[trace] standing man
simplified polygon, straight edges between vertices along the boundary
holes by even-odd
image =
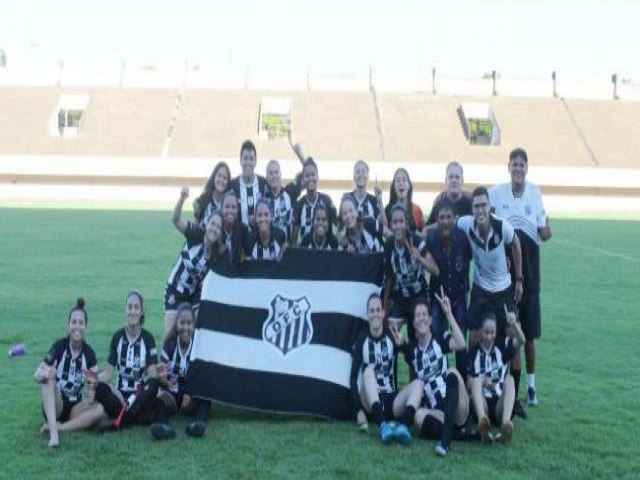
[[[503,217],[513,225],[521,246],[522,258],[523,296],[519,306],[519,317],[526,340],[525,345],[525,354],[527,374],[527,401],[530,406],[536,406],[538,401],[535,383],[535,370],[536,354],[535,341],[541,337],[540,283],[540,240],[547,241],[552,234],[542,201],[540,189],[526,180],[528,168],[528,159],[526,151],[520,147],[510,152],[508,167],[512,182],[496,185],[490,191],[491,204],[497,215]],[[511,370],[515,380],[516,394],[517,399],[520,374],[520,368]],[[517,277],[517,272],[511,271],[512,275]]]
[[[439,206],[443,201],[447,201],[451,206],[455,220],[465,215],[472,215],[472,206],[471,195],[467,192],[463,191],[464,182],[462,165],[456,161],[452,161],[446,166],[445,185],[445,191],[441,192],[435,199],[431,211],[427,220],[424,235],[426,238],[426,229],[434,228],[437,221]]]
[[[241,145],[240,158],[240,163],[242,171],[241,175],[233,179],[230,184],[230,188],[234,191],[238,199],[241,222],[250,229],[255,229],[255,207],[257,202],[265,193],[267,186],[265,178],[255,174],[255,169],[257,161],[257,157],[256,148],[253,142],[249,140],[245,140]]]

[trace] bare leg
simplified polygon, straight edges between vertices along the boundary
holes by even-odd
[[[526,370],[529,375],[535,373],[536,361],[536,347],[535,340],[529,340],[531,341],[526,341],[524,349],[525,350]]]
[[[73,431],[89,429],[98,423],[104,416],[104,409],[100,403],[89,404],[88,402],[81,402],[73,407],[70,414],[70,419],[66,422],[59,424],[58,429],[60,431]]]
[[[394,400],[393,405],[393,414],[395,418],[401,418],[407,406],[412,406],[416,410],[419,406],[422,399],[424,384],[421,380],[414,380],[403,388],[398,394]]]
[[[469,378],[468,381],[469,390],[471,394],[471,401],[476,415],[479,420],[484,416],[486,416],[488,409],[483,395],[482,388],[482,380],[479,378]]]
[[[168,338],[176,335],[176,329],[175,331],[176,323],[176,313],[175,309],[170,311],[165,311],[164,320],[164,325],[163,342],[167,340]]]
[[[514,381],[512,375],[507,375],[505,379],[503,393],[496,405],[496,416],[501,419],[501,423],[504,424],[510,422],[515,398],[515,394]]]
[[[57,425],[57,417],[62,411],[62,399],[57,387],[55,379],[56,372],[55,368],[51,368],[49,376],[46,382],[41,385],[41,389],[43,402],[43,409],[45,413],[50,438],[49,447],[57,447],[59,444],[59,437]]]
[[[365,369],[363,376],[363,387],[360,393],[362,402],[365,409],[369,412],[371,411],[371,406],[376,402],[380,401],[378,390],[378,386],[373,367],[372,364]]]

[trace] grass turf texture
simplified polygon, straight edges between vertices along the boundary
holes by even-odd
[[[615,221],[554,220],[554,239],[543,246],[543,338],[540,344],[537,383],[541,406],[529,410],[529,420],[515,422],[515,437],[511,447],[455,443],[447,460],[438,459],[433,453],[434,442],[416,439],[410,447],[383,446],[375,434],[360,435],[354,423],[272,416],[233,410],[215,405],[206,437],[196,441],[185,436],[186,419],[174,419],[178,439],[161,443],[152,441],[148,427],[135,427],[119,433],[100,435],[94,432],[62,434],[59,452],[49,452],[46,439],[37,433],[42,422],[39,388],[30,377],[51,343],[65,333],[67,314],[79,294],[86,298],[89,315],[88,338],[104,367],[110,335],[123,324],[123,297],[134,287],[145,295],[147,326],[158,338],[162,331],[162,300],[164,283],[181,245],[181,238],[171,225],[168,212],[0,209],[0,303],[0,346],[5,353],[13,343],[25,342],[29,353],[19,358],[0,357],[1,408],[0,437],[0,478],[84,477],[135,478],[168,476],[242,478],[256,477],[411,478],[477,478],[483,476],[550,478],[600,477],[637,478],[640,473],[640,453],[637,437],[640,386],[637,309],[637,293],[640,289],[640,223]],[[401,362],[401,383],[406,382],[408,372]]]

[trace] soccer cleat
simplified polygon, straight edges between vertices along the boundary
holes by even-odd
[[[527,420],[527,414],[522,406],[522,405],[518,399],[516,399],[513,407],[512,418],[513,420],[514,416],[516,416],[523,420]]]
[[[158,440],[163,440],[170,439],[175,437],[175,432],[173,428],[169,425],[161,423],[154,423],[151,427],[151,432],[154,438]]]
[[[538,405],[538,401],[536,389],[532,387],[528,387],[527,392],[527,404],[534,407]]]
[[[384,444],[389,444],[393,441],[394,437],[394,430],[392,426],[389,422],[381,422],[379,430],[380,438]]]
[[[501,434],[500,441],[503,443],[508,444],[512,441],[513,433],[514,429],[512,421],[508,421],[502,425],[501,428]]]
[[[492,438],[490,430],[491,430],[491,422],[487,416],[483,416],[478,423],[478,432],[480,436],[480,440],[482,444],[488,444],[492,442]]]
[[[402,423],[398,423],[393,431],[393,435],[394,439],[403,445],[409,445],[412,440],[412,436],[410,431],[408,427]]]
[[[447,456],[449,452],[449,448],[444,446],[443,446],[441,442],[438,442],[434,449],[436,455],[441,457],[445,457]]]
[[[202,437],[204,435],[206,428],[206,424],[202,421],[197,420],[189,424],[186,428],[186,433],[190,436],[196,438]]]

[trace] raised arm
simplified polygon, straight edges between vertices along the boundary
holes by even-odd
[[[514,347],[517,348],[525,343],[526,339],[519,322],[517,320],[515,312],[509,312],[505,304],[504,307],[507,323],[507,329],[509,334],[513,339],[514,343]]]
[[[189,195],[189,190],[187,186],[182,186],[180,193],[180,197],[177,202],[174,208],[172,215],[172,221],[177,230],[184,234],[187,228],[187,222],[181,217],[183,206],[185,201]]]
[[[453,314],[449,298],[444,293],[442,285],[440,288],[440,295],[435,291],[435,296],[441,306],[449,325],[452,335],[449,341],[449,348],[453,351],[457,351],[466,348],[466,344],[464,336]]]
[[[430,275],[437,278],[440,274],[438,265],[434,258],[432,256],[430,252],[427,252],[425,259],[425,266]]]

